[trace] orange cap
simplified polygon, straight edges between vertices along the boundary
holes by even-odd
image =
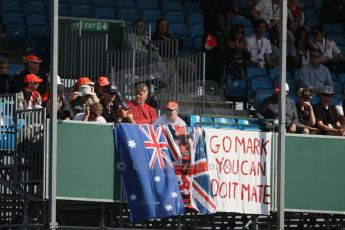
[[[209,50],[217,46],[217,44],[218,46],[217,41],[214,35],[210,34],[209,33],[206,39],[205,46],[205,48]]]
[[[36,56],[34,55],[27,55],[24,59],[24,63],[31,62],[41,63],[43,61],[41,60]]]
[[[77,85],[94,85],[94,81],[93,83],[89,78],[85,76],[86,77],[83,77],[79,78],[77,83],[79,84]]]
[[[106,86],[110,84],[110,83],[107,77],[103,76],[101,76],[97,78],[97,81],[98,85],[102,86]]]
[[[165,108],[172,109],[170,110],[178,109],[178,104],[177,103],[173,101],[169,101],[166,105]]]
[[[43,80],[39,78],[34,74],[29,74],[25,76],[24,79],[24,83],[28,83],[32,82],[41,83]]]

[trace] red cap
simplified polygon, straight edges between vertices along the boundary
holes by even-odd
[[[106,86],[110,84],[110,83],[107,77],[103,76],[99,76],[101,77],[98,77],[97,81],[98,85],[102,86]]]
[[[93,83],[88,77],[81,77],[82,78],[79,78],[77,83],[79,84],[77,85],[94,85],[94,81]]]
[[[170,110],[178,109],[178,104],[177,103],[173,101],[169,101],[166,105],[165,108],[172,109]]]
[[[43,80],[39,78],[34,74],[29,74],[25,76],[24,79],[24,83],[28,83],[32,82],[41,83],[42,81]]]
[[[205,48],[209,50],[217,46],[217,44],[218,46],[217,41],[214,35],[210,34],[209,33],[206,39],[205,46]]]
[[[31,62],[41,63],[43,61],[41,60],[36,56],[34,55],[27,55],[24,59],[24,63]]]

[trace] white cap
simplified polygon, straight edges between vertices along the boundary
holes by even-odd
[[[62,81],[59,75],[57,75],[57,85],[63,85]],[[49,83],[51,80],[51,74],[49,77]]]
[[[77,95],[80,96],[95,95],[94,91],[93,93],[91,87],[88,85],[81,85],[79,88],[79,93],[78,91]]]

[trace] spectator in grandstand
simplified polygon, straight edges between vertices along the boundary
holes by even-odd
[[[85,111],[81,113],[79,113],[74,116],[74,120],[85,121],[100,123],[106,123],[106,120],[102,117],[103,107],[101,103],[97,102],[95,103],[93,103],[89,108],[85,108]]]
[[[95,92],[98,98],[100,99],[104,97],[104,88],[110,85],[109,79],[105,76],[99,76],[96,81],[95,84]]]
[[[6,94],[10,93],[11,87],[12,82],[11,81],[9,78],[9,64],[7,60],[5,59],[1,59],[0,62],[0,94]]]
[[[340,72],[345,72],[345,57],[341,52],[341,51],[337,46],[335,42],[331,40],[325,38],[325,35],[323,30],[323,26],[320,24],[315,26],[314,26],[311,31],[312,36],[313,34],[313,40],[312,38],[311,44],[315,49],[319,49],[321,52],[321,63],[329,68],[330,71],[337,74]]]
[[[24,63],[25,69],[20,72],[19,74],[14,77],[11,92],[16,93],[20,91],[24,87],[24,83],[23,79],[29,74],[33,74],[37,76],[38,78],[42,79],[42,81],[39,86],[37,90],[42,96],[46,91],[47,90],[48,78],[47,74],[41,71],[40,68],[40,64],[42,61],[37,56],[33,55],[27,55],[24,59]]]
[[[102,115],[105,119],[107,122],[120,123],[122,122],[127,123],[134,123],[133,116],[129,114],[128,113],[126,109],[127,108],[122,108],[121,104],[115,101],[117,93],[115,86],[109,85],[104,87],[103,92],[103,96],[101,99],[100,103],[101,103],[103,107],[103,111]]]
[[[136,86],[135,92],[135,99],[131,101],[127,102],[128,108],[129,106],[128,114],[132,115],[133,117],[133,121],[138,124],[151,124],[156,120],[157,116],[156,111],[152,107],[145,103],[148,97],[148,88],[145,84],[141,83]]]
[[[279,48],[279,32],[277,28],[272,28],[272,29],[269,33],[269,40],[271,44],[272,53],[271,54],[271,59],[275,66],[279,65],[279,59],[281,52]]]
[[[77,97],[70,102],[72,114],[72,116],[74,115],[85,111],[85,108],[90,108],[91,105],[97,102],[98,102],[98,100],[95,93],[90,85],[82,85],[79,87],[79,91],[74,95]]]
[[[319,103],[314,106],[314,110],[316,119],[316,123],[317,127],[321,130],[321,134],[324,135],[334,135],[345,136],[345,131],[342,127],[340,122],[340,118],[334,106],[331,105],[332,97],[334,94],[332,87],[328,86],[324,86],[321,90],[320,103]]]
[[[79,87],[83,85],[87,85],[90,86],[92,92],[94,92],[94,86],[95,86],[94,82],[89,79],[88,77],[84,76],[85,77],[80,77],[76,83],[75,84],[73,88],[73,95],[72,93],[70,101],[72,101],[78,96],[79,92]],[[98,102],[99,100],[96,95],[92,98],[94,100],[92,101]]]
[[[70,120],[71,118],[71,113],[69,103],[66,101],[64,91],[64,86],[60,77],[60,76],[57,75],[57,119],[64,120]],[[50,116],[50,93],[48,90],[42,97],[42,101],[46,108],[48,117]],[[50,86],[50,79],[49,77],[49,84]],[[48,88],[50,90],[49,86]]]
[[[305,65],[309,64],[309,51],[311,47],[309,42],[308,39],[308,30],[304,27],[298,27],[300,28],[296,29],[295,36],[295,42],[294,44],[295,48],[295,52],[290,54],[289,59],[289,69],[293,70],[299,68],[297,69],[302,68],[303,65]]]
[[[224,60],[226,60],[226,48],[227,46],[226,41],[228,25],[227,25],[229,14],[234,11],[232,4],[229,0],[201,0],[199,6],[203,13],[204,19],[204,33],[202,42],[205,46],[206,59],[205,74],[206,80],[211,80],[220,83],[220,76],[222,75],[223,65],[226,64]],[[213,41],[213,45],[210,47],[208,46],[207,41],[209,37],[214,38],[210,41]]]
[[[27,110],[31,109],[42,108],[42,101],[40,93],[37,91],[39,84],[43,81],[34,74],[28,74],[24,77],[23,81],[24,85],[22,91],[19,92],[17,96],[18,100],[18,105],[17,109],[20,110]]]
[[[260,105],[257,113],[257,117],[260,119],[269,119],[274,120],[273,124],[267,121],[264,122],[265,124],[270,126],[276,124],[277,124],[277,120],[279,115],[279,96],[280,90],[279,86],[276,86],[275,90],[275,94],[264,99],[264,100],[261,105]],[[286,98],[286,131],[290,133],[295,133],[296,131],[296,126],[298,123],[298,117],[296,108],[295,104],[293,100],[287,97]],[[288,95],[289,90],[289,86],[286,82],[285,84],[286,96]]]
[[[310,62],[308,65],[304,65],[301,70],[300,80],[299,84],[301,89],[302,88],[306,88],[311,89],[314,94],[318,94],[320,90],[321,89],[325,86],[327,85],[331,87],[333,87],[333,85],[330,73],[327,67],[321,64],[321,51],[316,49],[314,49],[310,51]]]
[[[304,12],[302,7],[299,3],[298,0],[289,0],[288,3],[288,23],[287,21],[288,28],[290,31],[294,33],[296,30],[304,25]]]
[[[161,18],[156,21],[156,31],[152,34],[151,39],[154,41],[168,41],[177,39],[178,41],[178,48],[180,51],[183,47],[184,46],[183,41],[181,38],[176,37],[169,33],[168,28],[168,23],[167,19],[163,18]]]
[[[271,57],[272,50],[270,41],[266,38],[265,39],[264,35],[266,28],[266,22],[263,20],[258,20],[260,21],[256,21],[254,25],[255,29],[255,33],[252,35],[246,38],[246,42],[248,46],[248,51],[250,52],[251,58],[253,65],[262,68],[269,67],[273,67],[274,63],[272,62]]]
[[[231,1],[233,8],[233,10],[236,15],[240,15],[246,18],[251,18],[251,12],[253,8],[255,5],[255,1],[253,0],[233,0]]]
[[[342,94],[341,100],[339,104],[335,106],[337,112],[339,117],[340,117],[340,122],[343,128],[345,128],[345,117],[344,113],[345,109],[345,89],[344,87]]]
[[[315,116],[312,105],[311,106],[310,100],[311,96],[311,92],[309,89],[301,88],[297,91],[298,101],[296,104],[297,111],[299,122],[297,125],[297,133],[308,134],[318,134],[318,130],[315,126],[316,120],[315,121]]]
[[[178,115],[178,103],[175,101],[171,100],[167,102],[165,106],[165,114],[157,118],[153,124],[154,125],[167,125],[186,126],[186,124]]]
[[[250,53],[248,52],[248,48],[243,36],[244,34],[244,26],[240,24],[236,24],[231,27],[231,28],[229,32],[229,36],[227,49],[227,61],[226,68],[227,66],[227,71],[231,74],[232,78],[239,80],[242,79],[245,73],[245,65],[247,65],[250,61]]]
[[[279,26],[280,14],[280,1],[278,0],[259,0],[253,9],[251,13],[253,18],[256,20],[263,20],[265,21],[267,25],[267,29],[271,29],[271,28]]]

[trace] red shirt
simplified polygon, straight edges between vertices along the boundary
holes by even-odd
[[[129,106],[128,114],[133,114],[133,117],[136,123],[139,124],[151,124],[155,121],[157,117],[157,113],[156,112],[152,107],[145,103],[144,105],[139,105],[134,101],[130,101],[125,103]]]

